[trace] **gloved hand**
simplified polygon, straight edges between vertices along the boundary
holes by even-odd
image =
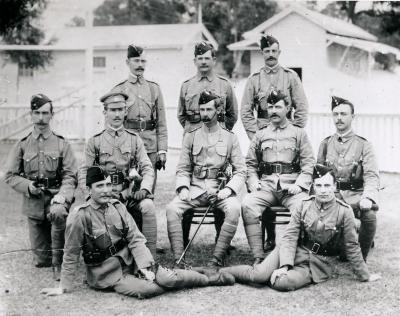
[[[28,189],[30,194],[33,195],[38,196],[40,195],[42,191],[40,187],[35,186],[35,182],[33,181],[29,183],[29,185]]]
[[[47,219],[51,222],[59,220],[63,221],[68,215],[67,208],[64,204],[53,203],[50,207],[49,213],[47,215]]]
[[[161,154],[157,154],[156,168],[157,170],[161,170],[161,167],[164,171],[165,170],[166,158],[166,154],[164,153],[159,153]]]
[[[51,202],[51,204],[57,203],[60,204],[64,204],[66,202],[65,197],[59,194],[56,194],[53,198]]]
[[[134,192],[133,196],[134,200],[140,201],[146,198],[149,193],[148,191],[144,189],[140,189],[139,191]]]

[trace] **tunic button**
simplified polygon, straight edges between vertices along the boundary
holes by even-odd
[[[43,164],[43,161],[40,161],[40,164]]]

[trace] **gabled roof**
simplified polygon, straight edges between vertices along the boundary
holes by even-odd
[[[51,35],[57,39],[55,46],[66,47],[83,48],[90,45],[97,49],[125,49],[130,44],[134,43],[145,48],[172,48],[179,49],[184,45],[204,38],[212,43],[216,49],[218,45],[215,39],[203,24],[160,24],[156,25],[140,25],[118,26],[73,27],[67,27],[56,30]]]
[[[258,36],[269,28],[283,19],[290,14],[296,13],[316,24],[327,31],[329,33],[349,37],[372,41],[377,41],[377,37],[365,31],[361,28],[351,23],[335,18],[313,11],[298,5],[292,5],[282,11],[251,30],[243,34],[244,39],[254,38],[255,35]]]

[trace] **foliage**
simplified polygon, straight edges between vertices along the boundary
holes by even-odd
[[[46,0],[2,0],[0,3],[0,36],[2,37],[2,41],[7,44],[26,45],[36,45],[41,43],[45,36],[44,32],[34,23],[46,7]],[[36,69],[40,67],[45,67],[51,60],[51,52],[47,51],[22,51],[10,50],[5,52],[10,58],[12,62],[31,68]]]

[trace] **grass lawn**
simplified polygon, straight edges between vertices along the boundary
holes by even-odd
[[[400,315],[400,301],[399,276],[400,250],[399,246],[400,234],[400,175],[383,174],[381,183],[385,188],[381,193],[381,209],[378,214],[379,225],[376,237],[376,247],[371,251],[368,264],[371,271],[382,273],[383,279],[375,283],[361,283],[356,281],[349,265],[345,263],[338,263],[337,273],[333,279],[325,283],[288,293],[282,293],[266,288],[256,288],[240,285],[228,287],[211,287],[173,292],[147,300],[139,300],[112,293],[106,293],[89,289],[83,282],[83,263],[79,275],[76,279],[76,291],[59,297],[48,298],[38,294],[41,288],[59,285],[52,278],[51,269],[37,269],[32,266],[32,255],[28,250],[3,254],[8,251],[30,248],[26,219],[21,213],[21,197],[2,182],[0,185],[0,315],[175,315],[361,315]],[[174,196],[174,172],[178,154],[171,152],[169,156],[167,171],[160,172],[155,202],[158,212],[158,245],[169,250],[158,258],[160,262],[169,265],[172,261],[166,229],[165,206]],[[212,226],[201,227],[199,234],[187,256],[187,261],[194,265],[205,264],[212,253],[215,232]],[[228,264],[250,263],[252,259],[241,221],[233,243],[236,248],[228,259]],[[4,168],[3,159],[0,169]],[[277,233],[282,233],[282,227]]]

